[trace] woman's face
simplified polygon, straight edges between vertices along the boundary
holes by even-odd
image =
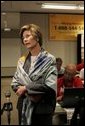
[[[32,49],[32,48],[36,47],[36,46],[38,43],[34,37],[32,35],[30,31],[26,30],[23,32],[23,38],[22,36],[23,42],[23,43],[28,49]]]

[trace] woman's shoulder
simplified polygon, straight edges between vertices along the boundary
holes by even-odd
[[[18,60],[18,62],[25,62],[27,55],[22,55]]]
[[[47,51],[44,51],[44,54],[49,58],[54,61],[56,61],[56,59],[54,55]]]
[[[25,61],[26,57],[25,55],[24,55],[20,57],[19,60],[20,61]]]

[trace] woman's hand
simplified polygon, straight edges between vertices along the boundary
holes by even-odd
[[[18,86],[18,88],[16,92],[17,95],[19,96],[25,93],[26,89],[26,86]]]

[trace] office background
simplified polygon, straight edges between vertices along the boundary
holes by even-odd
[[[24,54],[28,53],[27,52],[26,48],[23,46],[19,37],[19,33],[20,27],[24,25],[24,24],[33,23],[39,25],[41,29],[43,36],[43,47],[48,51],[54,55],[56,57],[61,57],[63,61],[63,66],[65,66],[69,63],[77,63],[77,37],[76,40],[72,40],[64,41],[66,40],[56,41],[50,40],[48,36],[49,34],[49,14],[72,14],[83,15],[84,17],[84,9],[83,11],[79,10],[67,10],[61,10],[63,9],[58,10],[54,10],[46,9],[44,10],[40,9],[40,5],[45,1],[1,1],[1,78],[1,108],[6,101],[5,94],[6,91],[10,90],[11,92],[11,100],[13,104],[13,110],[11,113],[11,124],[14,125],[18,125],[18,117],[16,108],[17,98],[17,97],[10,87],[10,85],[12,78],[2,78],[5,77],[11,77],[14,75],[16,68],[18,59]],[[5,111],[1,117],[1,124],[3,125],[7,125],[7,115]],[[72,3],[80,4],[84,4],[84,1],[65,1],[63,2],[65,3],[74,4]],[[55,3],[57,3],[55,2],[61,3],[64,1],[62,1],[49,1]],[[6,31],[5,28],[11,28],[11,31]]]
[[[70,40],[70,39],[67,41],[64,40],[58,41],[49,40],[49,36],[48,38],[49,32],[49,14],[71,14],[83,15],[84,14],[84,10],[65,10],[59,9],[61,10],[42,9],[40,8],[42,3],[44,3],[44,1],[5,1],[1,1],[1,76],[13,76],[14,73],[17,65],[17,61],[20,56],[27,52],[27,51],[22,44],[20,39],[19,36],[19,28],[25,24],[32,23],[39,25],[41,28],[41,32],[42,30],[44,40],[43,41],[43,47],[48,51],[54,55],[56,57],[61,57],[63,61],[63,66],[67,65],[69,63],[77,63],[77,37],[76,40]],[[57,3],[72,4],[83,5],[84,3],[84,1],[63,1],[57,1]],[[11,28],[11,31],[9,31],[3,30],[6,28]],[[46,1],[48,2],[56,4],[56,1]]]
[[[44,37],[43,43],[43,47],[48,51],[54,55],[56,57],[61,57],[63,61],[63,66],[70,63],[77,63],[77,37],[76,40],[70,40],[64,41],[66,40],[57,41],[49,40],[48,33],[49,35],[49,25],[48,18],[49,14],[37,13],[13,13],[13,19],[12,19],[10,23],[11,23],[13,31],[2,31],[1,46],[1,75],[4,76],[13,76],[14,72],[16,68],[18,58],[22,55],[27,51],[22,44],[20,39],[19,36],[19,31],[20,27],[24,25],[24,24],[33,23],[39,25],[43,34],[43,39]],[[15,24],[12,24],[12,20],[14,23],[15,21]]]

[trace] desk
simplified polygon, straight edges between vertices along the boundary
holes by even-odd
[[[67,112],[63,109],[65,108],[62,108],[57,102],[55,110],[53,117],[53,125],[63,125],[67,123]]]

